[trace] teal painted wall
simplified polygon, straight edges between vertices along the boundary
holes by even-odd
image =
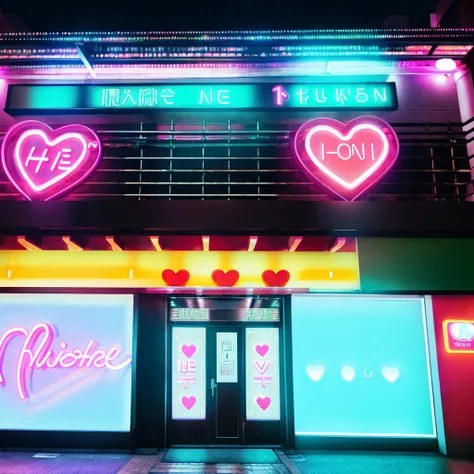
[[[474,239],[434,238],[359,238],[358,243],[361,287],[362,292],[423,292],[474,291]]]

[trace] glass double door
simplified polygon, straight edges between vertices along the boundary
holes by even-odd
[[[282,438],[280,393],[281,389],[279,327],[210,324],[205,326],[173,325],[171,329],[171,381],[169,394],[171,402],[168,419],[168,445],[280,445]]]

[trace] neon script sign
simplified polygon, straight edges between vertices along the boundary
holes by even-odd
[[[377,109],[392,110],[397,108],[398,104],[395,82],[366,83],[216,83],[184,84],[168,83],[139,85],[135,84],[75,85],[9,85],[6,111],[12,114],[29,114],[33,112],[57,110],[62,112],[73,111],[149,109],[249,109],[271,108],[275,110],[289,108],[323,109],[341,110]]]
[[[16,188],[29,200],[37,200],[46,201],[64,194],[86,179],[96,167],[101,157],[101,144],[96,134],[87,127],[80,125],[70,125],[54,130],[44,123],[37,121],[24,121],[13,126],[4,137],[1,150],[2,161],[5,172]]]
[[[69,349],[67,342],[61,342],[59,351],[55,352],[51,349],[54,339],[54,327],[47,323],[38,323],[29,331],[22,327],[15,327],[6,331],[0,339],[0,384],[5,384],[2,368],[4,358],[9,345],[14,338],[23,337],[24,341],[18,356],[16,367],[16,383],[19,396],[22,400],[29,398],[28,386],[27,381],[34,370],[44,370],[62,368],[87,368],[106,369],[115,371],[123,369],[131,364],[133,358],[129,357],[119,363],[117,360],[121,354],[121,350],[118,346],[114,346],[107,350],[99,349],[96,341],[90,340],[84,349],[78,348]]]
[[[295,135],[292,143],[294,156],[305,173],[314,181],[322,185],[331,192],[346,200],[353,200],[370,189],[374,185],[389,171],[395,162],[399,152],[399,145],[397,136],[391,126],[381,119],[374,117],[360,117],[345,124],[332,119],[320,118],[309,121],[302,125]]]

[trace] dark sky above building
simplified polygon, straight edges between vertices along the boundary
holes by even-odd
[[[410,14],[410,27],[429,26],[429,14],[435,11],[436,0],[312,0],[232,0],[114,0],[0,0],[0,7],[5,14],[15,14],[21,17],[31,30],[67,31],[76,30],[131,30],[216,29],[329,28],[372,28],[383,27],[386,16],[392,14]]]

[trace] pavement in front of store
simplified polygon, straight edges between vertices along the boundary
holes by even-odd
[[[81,452],[75,453],[43,453],[0,451],[0,474],[123,474],[178,473],[196,474],[200,473],[301,474],[474,474],[474,461],[451,459],[435,454],[346,452],[299,452],[285,453],[277,451],[280,463],[276,464],[238,464],[162,463],[166,450],[155,455],[99,454]]]

